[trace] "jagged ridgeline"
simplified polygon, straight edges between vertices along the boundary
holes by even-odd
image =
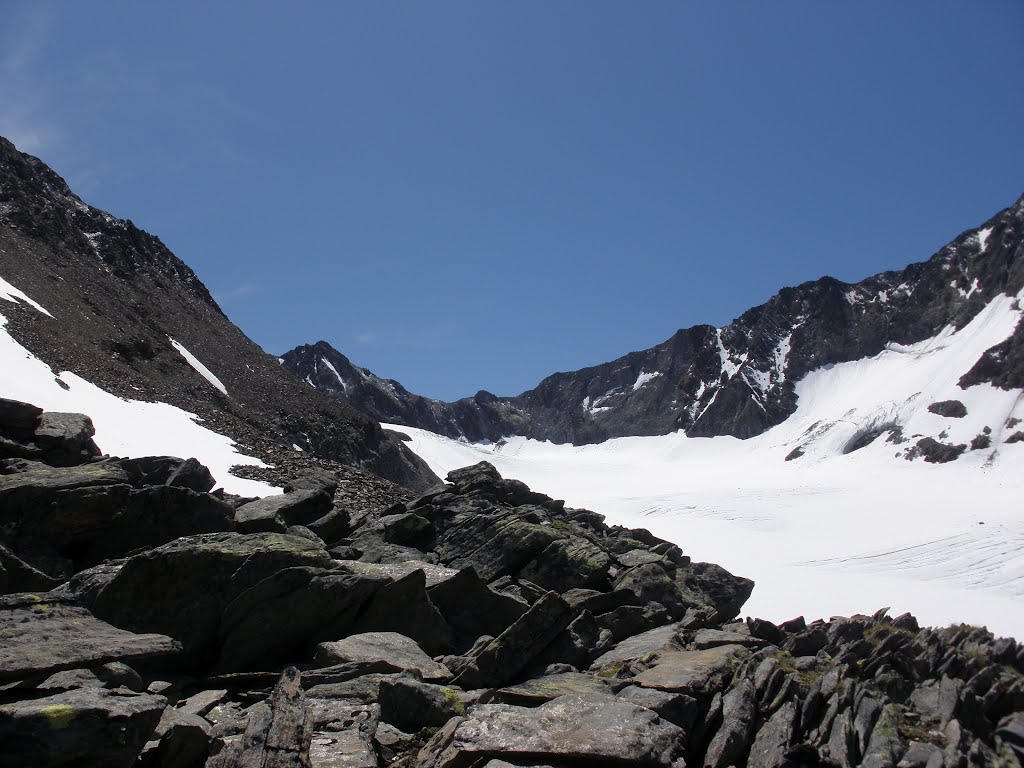
[[[44,412],[29,404],[0,399],[0,434],[8,451],[26,454],[0,466],[0,698],[0,766],[152,766],[184,768],[383,766],[709,766],[1019,766],[1024,752],[1024,647],[976,628],[921,629],[910,614],[837,617],[825,621],[736,619],[754,584],[713,564],[694,562],[680,547],[641,530],[610,526],[596,512],[569,508],[482,463],[450,473],[445,483],[416,498],[368,508],[346,496],[335,477],[322,473],[295,478],[280,496],[249,500],[213,489],[213,477],[196,459],[101,456],[87,416]]]
[[[728,435],[747,439],[785,421],[797,408],[795,384],[809,372],[826,366],[870,357],[895,344],[908,345],[932,338],[946,327],[963,328],[1000,294],[1017,296],[1024,287],[1024,197],[976,229],[966,231],[925,262],[913,264],[900,271],[885,272],[852,284],[827,277],[780,291],[765,304],[751,309],[722,329],[701,325],[679,331],[660,345],[596,366],[549,376],[535,388],[514,397],[498,397],[487,392],[449,403],[413,395],[395,380],[385,380],[355,365],[325,341],[295,348],[281,358],[284,365],[305,381],[381,421],[421,428],[456,439],[495,441],[513,435],[580,445],[624,436],[661,435],[683,428],[692,437]],[[1007,390],[1024,388],[1024,327],[1021,323],[1008,341],[986,352],[960,384],[964,387],[987,382]]]

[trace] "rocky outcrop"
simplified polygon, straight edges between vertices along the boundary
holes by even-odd
[[[166,456],[121,460],[93,457],[79,465],[57,466],[19,459],[0,464],[12,511],[0,533],[6,563],[33,563],[56,589],[0,596],[0,766],[134,765],[143,768],[240,768],[246,766],[434,766],[623,765],[789,768],[796,766],[1018,766],[1024,751],[1024,647],[974,627],[921,629],[910,615],[833,617],[829,622],[735,620],[754,585],[641,530],[607,526],[597,513],[569,508],[482,463],[449,473],[448,482],[415,499],[395,498],[372,507],[338,504],[343,484],[321,474],[298,478],[272,504],[201,492],[202,466]],[[99,516],[96,496],[111,489],[125,499],[173,494],[176,502],[151,509],[150,527],[181,534],[170,540],[117,537],[118,515]],[[35,520],[40,507],[60,551],[40,555]],[[242,532],[255,507],[288,529]],[[105,540],[112,558],[88,568],[76,552],[93,552]],[[227,513],[227,530],[203,532],[208,509]],[[299,523],[329,511],[323,539]]]
[[[458,439],[497,441],[512,434],[578,445],[624,436],[660,435],[684,428],[689,436],[730,435],[741,438],[752,437],[785,420],[796,409],[795,383],[813,369],[876,355],[890,344],[911,344],[933,337],[947,325],[961,328],[998,294],[1017,296],[1024,287],[1024,202],[1024,197],[977,229],[965,231],[927,261],[850,284],[829,277],[783,289],[763,305],[751,309],[723,328],[701,325],[681,330],[661,344],[594,367],[549,376],[533,389],[513,397],[500,397],[484,392],[450,403],[412,395],[399,384],[357,367],[325,341],[295,348],[282,357],[283,365],[316,388],[382,421],[417,427]],[[1024,327],[1022,323],[1010,338],[988,350],[959,382],[962,388],[987,381],[1003,389],[1024,388]]]

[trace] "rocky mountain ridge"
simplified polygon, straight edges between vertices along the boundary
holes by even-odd
[[[71,371],[116,396],[137,400],[166,402],[198,415],[206,424],[271,464],[297,463],[296,447],[315,461],[322,459],[354,467],[414,489],[427,488],[438,480],[422,462],[371,418],[296,381],[227,319],[198,277],[157,238],[118,218],[85,204],[43,161],[19,152],[10,142],[0,138],[0,277],[51,311],[43,313],[22,304],[2,302],[7,329],[20,344],[56,371]]]
[[[680,547],[641,530],[607,525],[599,513],[574,508],[500,475],[486,462],[452,472],[445,483],[414,499],[395,498],[367,507],[338,497],[338,479],[323,473],[293,478],[281,496],[252,500],[213,491],[210,474],[196,459],[98,456],[88,416],[43,412],[27,403],[0,400],[0,437],[25,456],[0,462],[0,767],[309,768],[424,766],[429,768],[623,765],[781,768],[863,766],[901,768],[1019,767],[1024,756],[1024,646],[975,627],[920,628],[913,616],[859,615],[810,621],[736,620],[754,584],[713,564],[694,562]]]
[[[547,377],[535,388],[514,397],[498,397],[485,391],[450,404],[411,394],[400,384],[357,367],[325,341],[295,348],[282,356],[283,365],[310,384],[384,422],[414,426],[457,439],[492,442],[514,434],[559,443],[589,444],[615,437],[664,434],[683,428],[690,437],[728,435],[746,439],[784,421],[796,408],[795,383],[813,369],[872,356],[892,345],[910,345],[933,337],[946,327],[962,328],[999,294],[1018,295],[1024,287],[1024,197],[977,228],[964,232],[926,261],[850,284],[828,277],[782,290],[763,305],[751,309],[722,329],[702,325],[680,330],[664,343],[603,364]],[[962,388],[986,381],[1005,389],[1024,389],[1024,326],[1019,325],[1010,340],[988,351],[960,381]]]

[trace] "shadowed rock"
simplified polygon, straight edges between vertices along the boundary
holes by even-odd
[[[66,691],[52,696],[0,705],[0,765],[4,768],[48,768],[52,766],[103,766],[107,768],[128,768],[134,764],[144,745],[156,727],[167,702],[161,697],[90,687]]]

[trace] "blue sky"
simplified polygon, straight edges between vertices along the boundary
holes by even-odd
[[[483,389],[514,395],[550,373],[594,364],[661,342],[681,326],[724,323],[786,286],[830,274],[850,281],[927,257],[962,230],[976,225],[1024,193],[1024,108],[1019,81],[1024,68],[1024,5],[1019,0],[862,2],[510,2],[76,3],[6,0],[0,39],[0,133],[53,166],[85,200],[152,231],[196,270],[235,323],[272,354],[324,338],[359,363],[424,395],[453,399]]]

